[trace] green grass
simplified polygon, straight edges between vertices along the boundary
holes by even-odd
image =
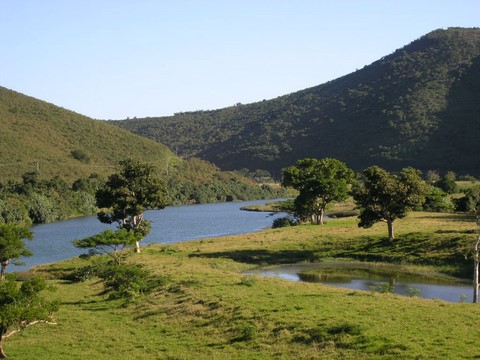
[[[35,269],[49,277],[57,290],[52,296],[60,299],[62,304],[56,316],[57,325],[38,324],[6,340],[5,351],[13,359],[262,359],[413,359],[475,358],[480,356],[478,347],[480,307],[474,304],[464,304],[334,288],[318,284],[298,283],[283,280],[242,275],[244,271],[261,265],[313,261],[336,258],[387,257],[393,261],[459,273],[472,264],[457,255],[464,243],[475,240],[475,223],[456,215],[416,213],[397,223],[398,239],[393,243],[386,241],[386,226],[379,224],[367,230],[357,228],[355,218],[332,219],[324,226],[301,226],[213,239],[206,239],[173,245],[152,245],[130,258],[131,262],[142,264],[156,275],[170,280],[150,295],[126,305],[120,300],[108,301],[98,278],[82,283],[71,283],[61,279],[76,268],[89,264],[87,260],[76,259]]]

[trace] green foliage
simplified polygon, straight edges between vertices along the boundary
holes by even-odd
[[[480,110],[480,29],[450,28],[446,30],[436,30],[359,70],[324,84],[266,101],[214,110],[178,113],[170,117],[135,119],[112,123],[165,144],[185,157],[198,156],[211,162],[224,169],[265,169],[278,179],[281,169],[304,157],[322,158],[331,157],[343,160],[358,172],[374,163],[391,171],[398,171],[407,164],[425,171],[432,169],[442,172],[449,170],[480,176],[475,155],[480,152],[478,114]]]
[[[288,217],[283,217],[274,219],[272,226],[272,228],[280,228],[285,227],[294,226],[298,225],[298,222],[294,219],[291,218],[287,216]]]
[[[364,178],[363,183],[356,184],[352,189],[352,197],[360,208],[359,223],[357,226],[367,228],[380,221],[386,221],[388,225],[389,235],[390,240],[394,238],[393,225],[393,220],[404,218],[410,210],[424,202],[425,196],[425,187],[420,176],[420,171],[412,168],[405,168],[398,175],[392,174],[377,166],[373,166],[364,170],[363,174]]]
[[[298,160],[295,165],[284,169],[283,176],[282,185],[296,189],[299,193],[294,202],[296,214],[302,220],[308,217],[316,218],[317,223],[323,223],[323,215],[328,204],[334,201],[343,201],[348,197],[349,191],[349,185],[354,182],[354,172],[350,169],[342,162],[332,158],[326,158],[321,160],[306,158],[307,159]]]
[[[16,194],[10,194],[6,195],[4,199],[0,199],[0,223],[14,223],[26,226],[31,225],[32,221],[29,216],[29,212],[28,210],[29,206],[27,201],[24,196]]]
[[[146,209],[161,209],[165,207],[169,200],[165,183],[156,175],[153,165],[133,159],[128,159],[120,162],[120,172],[110,175],[104,187],[98,190],[96,194],[96,203],[99,208],[107,208],[108,212],[102,211],[98,213],[98,219],[103,223],[111,224],[118,223],[119,229],[123,229],[130,233],[137,243],[150,232],[151,226],[149,221],[143,219],[143,214]],[[137,252],[139,248],[137,244]]]
[[[466,190],[465,195],[460,198],[453,199],[455,206],[455,211],[475,213],[479,209],[480,203],[480,185],[476,185]]]
[[[142,232],[126,229],[128,228],[121,228],[115,231],[108,229],[98,234],[82,239],[73,241],[74,246],[80,248],[85,248],[90,249],[90,254],[105,254],[111,257],[118,266],[126,256],[128,248],[134,246],[136,242],[141,240],[144,236]]]
[[[31,256],[32,254],[25,244],[24,239],[32,240],[33,236],[32,232],[27,228],[11,223],[0,224],[0,262],[1,266],[0,275],[0,280],[3,280],[6,268],[11,260],[15,261],[24,256]]]
[[[395,288],[394,284],[384,282],[379,285],[373,286],[370,287],[370,288],[372,292],[387,293],[393,293],[395,289]]]
[[[421,292],[421,290],[416,288],[408,287],[407,290],[407,295],[411,297],[416,297],[420,296]]]
[[[99,277],[103,279],[106,291],[110,293],[109,298],[112,299],[132,299],[148,293],[160,286],[164,286],[168,281],[166,278],[152,277],[150,272],[137,265],[127,265],[118,265],[108,266],[99,272]]]
[[[19,286],[13,276],[8,276],[6,280],[0,281],[0,357],[6,357],[3,348],[2,340],[9,331],[16,330],[21,330],[28,326],[35,321],[50,320],[54,311],[58,310],[58,303],[45,300],[40,293],[47,288],[45,280],[38,276],[32,278],[24,282]]]
[[[255,324],[249,323],[243,323],[238,326],[238,336],[233,340],[236,341],[248,341],[252,340],[256,338],[258,333],[258,330]]]
[[[168,200],[166,186],[156,175],[152,165],[137,160],[129,159],[120,162],[120,172],[109,176],[104,188],[99,189],[96,194],[97,204],[98,208],[104,208],[111,209],[109,213],[99,212],[99,218],[101,222],[110,224],[115,222],[119,223],[121,227],[131,229],[136,228],[135,217],[142,216],[145,209],[164,208],[167,204]]]
[[[97,267],[89,265],[85,266],[77,269],[71,274],[66,278],[74,282],[83,282],[97,276]]]
[[[422,208],[424,211],[445,212],[453,210],[454,207],[450,199],[447,195],[442,189],[430,185],[426,187],[426,191],[425,198]]]
[[[449,172],[446,174],[436,182],[433,184],[437,187],[449,194],[457,193],[459,189],[456,183],[456,177],[455,173],[451,172]]]
[[[78,150],[73,150],[71,151],[71,155],[74,159],[78,160],[83,163],[87,164],[90,163],[91,160],[87,153],[86,153],[82,150],[80,150],[76,149]]]

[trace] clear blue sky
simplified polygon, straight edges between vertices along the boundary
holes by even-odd
[[[363,67],[435,29],[455,26],[466,27],[480,27],[480,0],[195,0],[0,0],[0,85],[97,119],[110,119],[170,115],[175,112],[212,109],[269,99],[329,81]]]

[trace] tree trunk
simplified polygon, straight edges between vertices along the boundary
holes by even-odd
[[[479,283],[479,251],[480,239],[480,235],[479,235],[474,245],[474,252],[473,256],[474,262],[474,271],[473,290],[473,303],[478,303]]]
[[[143,219],[143,213],[138,215],[133,216],[133,228],[134,230],[139,226]],[[140,253],[140,241],[136,241],[135,248],[135,253]]]
[[[323,219],[324,215],[324,209],[322,209],[324,208],[320,209],[320,212],[318,220],[318,224],[323,225],[324,225]]]
[[[393,221],[389,220],[387,220],[388,232],[389,241],[390,240],[394,240],[395,236],[394,237]]]
[[[5,279],[5,275],[6,267],[8,266],[9,262],[9,260],[8,260],[1,262],[0,275],[0,281],[4,280]]]
[[[7,355],[5,353],[3,349],[3,335],[0,335],[0,358],[7,358]]]

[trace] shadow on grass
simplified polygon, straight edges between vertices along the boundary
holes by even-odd
[[[463,221],[461,222],[468,221],[475,221],[475,216],[471,214],[465,213],[455,213],[449,214],[441,213],[441,215],[433,215],[432,213],[428,213],[428,214],[420,216],[418,217],[420,218],[435,219],[447,220],[456,221]]]
[[[213,258],[222,258],[231,259],[237,262],[252,264],[263,265],[286,264],[302,262],[302,261],[311,262],[320,260],[317,253],[307,250],[294,250],[272,251],[268,251],[264,249],[253,249],[251,250],[242,250],[210,253],[198,254],[191,254],[190,257]]]

